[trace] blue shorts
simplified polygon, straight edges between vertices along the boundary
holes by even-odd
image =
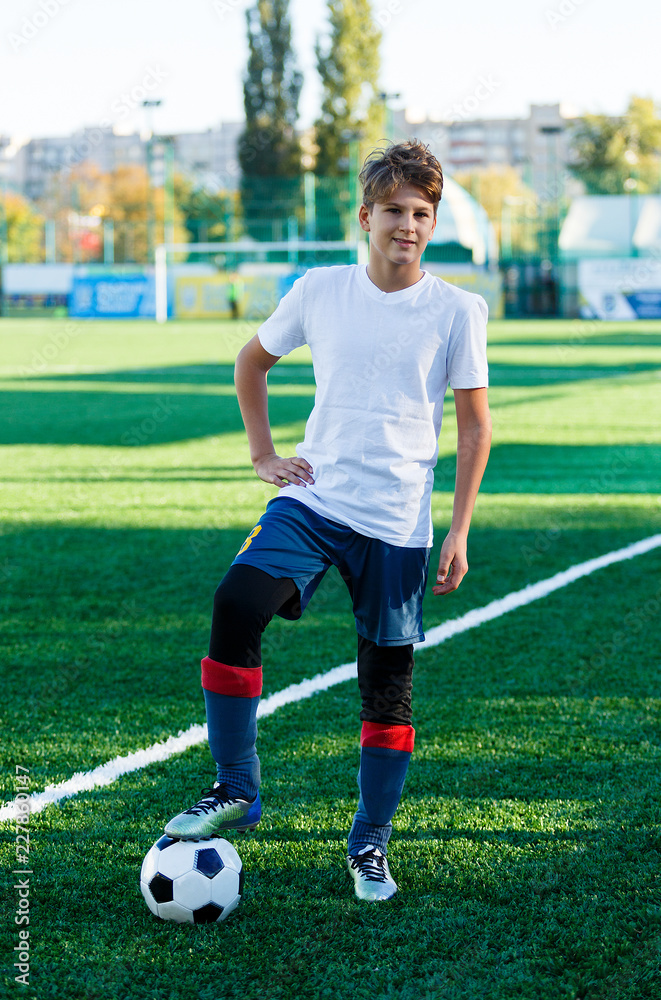
[[[381,646],[399,646],[423,640],[422,600],[427,580],[430,549],[401,547],[360,534],[348,526],[326,519],[290,496],[271,500],[258,524],[251,531],[233,563],[251,565],[277,579],[292,578],[300,594],[300,607],[283,606],[278,613],[281,617],[292,619],[299,618],[329,567],[336,565],[352,596],[357,633]]]

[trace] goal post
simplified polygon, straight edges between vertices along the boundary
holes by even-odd
[[[166,323],[168,319],[168,261],[169,255],[181,253],[235,254],[244,258],[245,262],[262,260],[264,254],[277,252],[286,254],[286,260],[293,270],[301,267],[316,266],[305,259],[311,254],[318,254],[320,259],[327,263],[329,254],[342,252],[350,257],[354,263],[367,263],[368,246],[367,242],[290,240],[280,241],[247,243],[243,241],[234,242],[192,243],[164,243],[156,246],[154,275],[155,285],[155,318],[158,323]]]

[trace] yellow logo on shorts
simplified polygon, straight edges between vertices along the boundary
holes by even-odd
[[[253,540],[256,536],[262,529],[262,526],[258,523],[251,531],[242,545],[237,554],[240,555],[251,545]]]

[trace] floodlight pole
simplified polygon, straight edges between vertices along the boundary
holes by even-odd
[[[394,142],[393,131],[394,133],[394,124],[393,111],[389,103],[391,99],[400,99],[401,93],[390,93],[381,91],[378,95],[383,104],[384,109],[385,127],[387,141],[390,143]]]
[[[560,125],[542,125],[538,131],[545,136],[550,138],[550,142],[547,146],[547,168],[546,172],[547,188],[550,194],[553,227],[547,248],[552,263],[556,266],[558,258],[558,246],[560,219],[560,199],[558,161],[558,142],[557,137],[562,134],[564,128]]]
[[[156,217],[154,201],[153,172],[153,142],[152,109],[160,106],[162,102],[160,99],[142,100],[142,106],[145,110],[147,124],[145,149],[148,190],[147,197],[147,254],[148,262],[150,261],[155,241],[154,236]]]

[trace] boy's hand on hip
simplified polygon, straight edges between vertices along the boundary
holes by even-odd
[[[453,534],[451,531],[447,536],[441,549],[437,578],[436,583],[432,588],[433,594],[437,596],[449,593],[457,589],[468,570],[467,553],[467,541],[465,537]]]
[[[312,476],[313,469],[305,460],[296,456],[289,458],[282,458],[274,453],[260,458],[253,462],[256,473],[263,481],[281,488],[290,485],[304,487],[315,482]]]

